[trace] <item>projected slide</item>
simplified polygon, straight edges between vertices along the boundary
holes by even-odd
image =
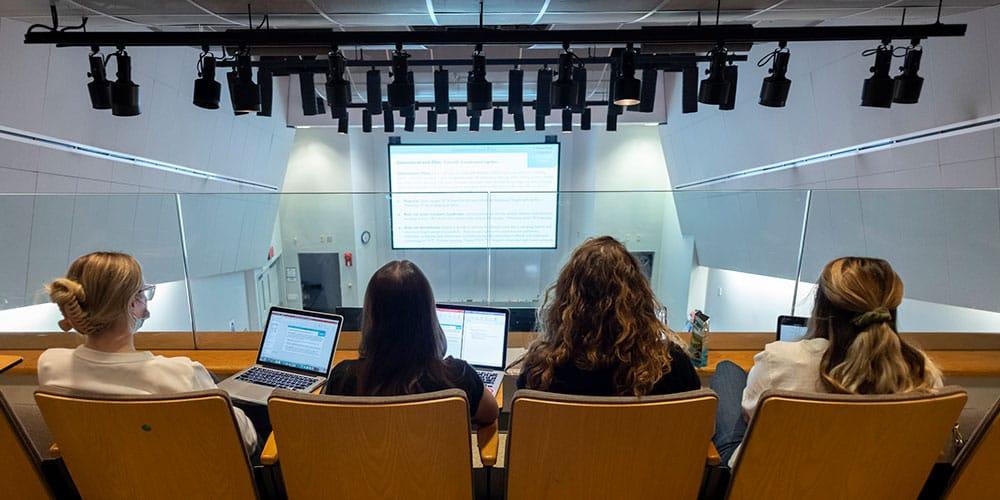
[[[483,144],[479,145],[389,145],[392,231],[392,247],[401,249],[462,248],[555,248],[556,242],[559,144]]]

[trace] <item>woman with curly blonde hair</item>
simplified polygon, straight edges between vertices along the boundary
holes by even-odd
[[[682,347],[671,340],[667,326],[657,318],[656,311],[661,307],[635,259],[620,242],[609,236],[588,239],[575,250],[556,281],[547,291],[539,316],[541,331],[522,360],[521,374],[517,382],[517,387],[571,394],[633,396],[676,393],[700,388],[700,380]]]

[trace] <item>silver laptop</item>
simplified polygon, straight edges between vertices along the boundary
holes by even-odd
[[[506,361],[510,313],[508,309],[476,306],[437,304],[437,315],[447,341],[447,354],[465,361],[475,369],[487,388],[495,395],[503,380]]]
[[[333,359],[344,319],[340,315],[273,307],[269,312],[256,364],[221,382],[218,386],[235,399],[266,405],[269,396],[274,389],[279,388],[308,393],[326,382]]]

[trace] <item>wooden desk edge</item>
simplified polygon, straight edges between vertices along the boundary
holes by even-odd
[[[12,368],[22,363],[24,359],[22,356],[16,355],[0,355],[0,374],[1,374]]]

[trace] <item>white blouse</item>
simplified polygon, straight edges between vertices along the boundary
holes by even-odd
[[[55,348],[46,350],[38,359],[38,379],[40,385],[52,385],[77,390],[103,394],[132,395],[172,394],[217,388],[212,377],[202,364],[185,357],[164,357],[145,351],[114,353],[99,351],[81,345],[75,349]],[[257,445],[258,437],[251,422],[240,408],[233,409],[246,449],[252,452]]]

